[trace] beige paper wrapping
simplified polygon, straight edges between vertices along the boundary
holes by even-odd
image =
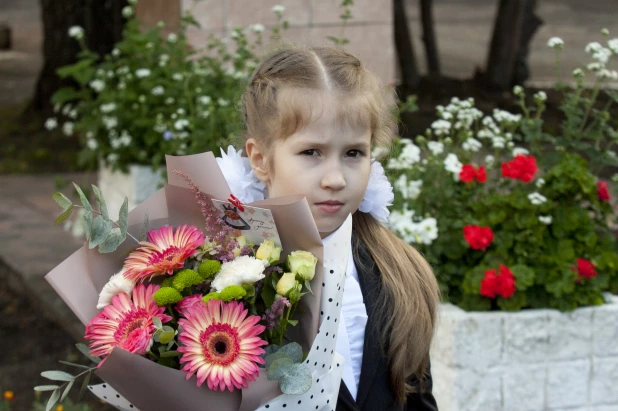
[[[198,389],[195,376],[186,382],[184,372],[161,366],[143,357],[115,348],[97,372],[103,379],[141,411],[164,409],[235,411],[254,410],[262,403],[281,394],[277,381],[267,381],[264,371],[246,390],[224,393],[211,391],[204,385]],[[183,178],[171,172],[177,169],[189,176],[202,191],[213,198],[226,200],[231,192],[211,152],[184,157],[166,156],[168,175],[168,184],[129,213],[129,233],[138,238],[142,226],[144,214],[148,213],[150,221],[149,228],[155,228],[168,223],[173,225],[190,224],[204,229],[204,219],[192,192]],[[308,294],[301,300],[297,315],[299,326],[293,328],[292,339],[300,343],[304,350],[308,352],[317,333],[319,319],[321,288],[323,273],[323,245],[306,200],[303,196],[292,196],[257,202],[252,205],[271,210],[285,251],[308,250],[318,257],[319,263],[312,284],[313,294]],[[129,238],[114,253],[102,254],[95,249],[89,251],[87,243],[50,272],[45,278],[85,325],[99,312],[96,308],[99,292],[111,276],[120,270],[128,252],[136,246],[134,241]]]

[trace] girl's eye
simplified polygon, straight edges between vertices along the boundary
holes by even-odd
[[[349,157],[355,157],[353,158],[363,157],[364,155],[364,153],[362,151],[358,150],[350,150],[345,154]]]
[[[319,152],[315,149],[308,149],[310,150],[305,150],[300,153],[301,155],[310,156],[318,156],[319,154]]]

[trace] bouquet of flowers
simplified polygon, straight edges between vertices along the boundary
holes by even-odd
[[[45,371],[42,376],[64,384],[35,387],[40,391],[53,391],[47,409],[65,397],[80,375],[86,375],[81,389],[86,389],[91,372],[96,372],[107,384],[90,386],[90,390],[119,409],[204,409],[204,404],[226,410],[250,410],[278,405],[309,403],[317,409],[336,399],[341,378],[341,356],[334,352],[336,321],[340,314],[341,284],[348,257],[323,247],[306,200],[300,196],[285,197],[244,204],[232,193],[212,153],[180,157],[167,156],[168,184],[130,213],[125,200],[117,223],[110,220],[102,193],[92,186],[101,211],[96,212],[77,185],[89,237],[84,246],[45,277],[86,326],[85,337],[90,346],[77,345],[95,364],[76,376],[60,371]],[[56,223],[64,221],[77,206],[59,192],[53,198],[65,209]],[[350,217],[337,233],[339,246],[351,240],[351,221]],[[319,312],[329,320],[322,324]],[[247,198],[237,188],[238,197]]]

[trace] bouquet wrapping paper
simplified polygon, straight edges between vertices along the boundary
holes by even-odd
[[[143,357],[115,348],[96,372],[107,383],[91,386],[90,391],[120,410],[139,410],[146,411],[162,409],[203,410],[233,410],[278,409],[286,403],[286,409],[335,409],[344,358],[335,352],[336,336],[341,309],[341,299],[351,237],[351,215],[343,224],[325,250],[304,196],[291,196],[263,200],[249,205],[268,209],[272,212],[283,247],[282,260],[290,252],[297,250],[311,251],[319,260],[315,276],[311,282],[313,293],[302,297],[297,313],[298,325],[289,329],[288,336],[300,344],[305,352],[310,352],[305,362],[312,372],[312,387],[307,393],[300,395],[282,395],[277,381],[267,381],[265,369],[255,382],[250,383],[248,388],[231,392],[210,391],[206,386],[197,387],[195,375],[187,381],[185,372],[157,364]],[[137,237],[142,229],[144,214],[149,215],[149,230],[166,224],[203,226],[203,216],[191,190],[183,178],[172,171],[177,170],[189,176],[202,192],[215,199],[226,200],[231,193],[212,152],[188,156],[166,156],[169,183],[129,213],[129,232]],[[70,256],[47,275],[46,279],[81,321],[86,325],[98,312],[96,305],[100,291],[112,275],[120,270],[129,250],[136,246],[130,241],[125,241],[114,253],[103,254],[85,245]]]

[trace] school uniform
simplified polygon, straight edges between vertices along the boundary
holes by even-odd
[[[418,379],[413,379],[409,382],[419,391],[408,395],[405,406],[401,406],[396,400],[389,381],[388,359],[381,353],[379,342],[381,329],[375,314],[377,299],[381,285],[377,266],[364,246],[353,233],[352,238],[352,248],[359,252],[350,254],[346,276],[341,317],[340,332],[337,344],[337,350],[345,358],[343,375],[336,407],[336,411],[393,411],[397,410],[432,411],[438,410],[432,391],[432,382],[430,374],[423,380],[421,391]]]

